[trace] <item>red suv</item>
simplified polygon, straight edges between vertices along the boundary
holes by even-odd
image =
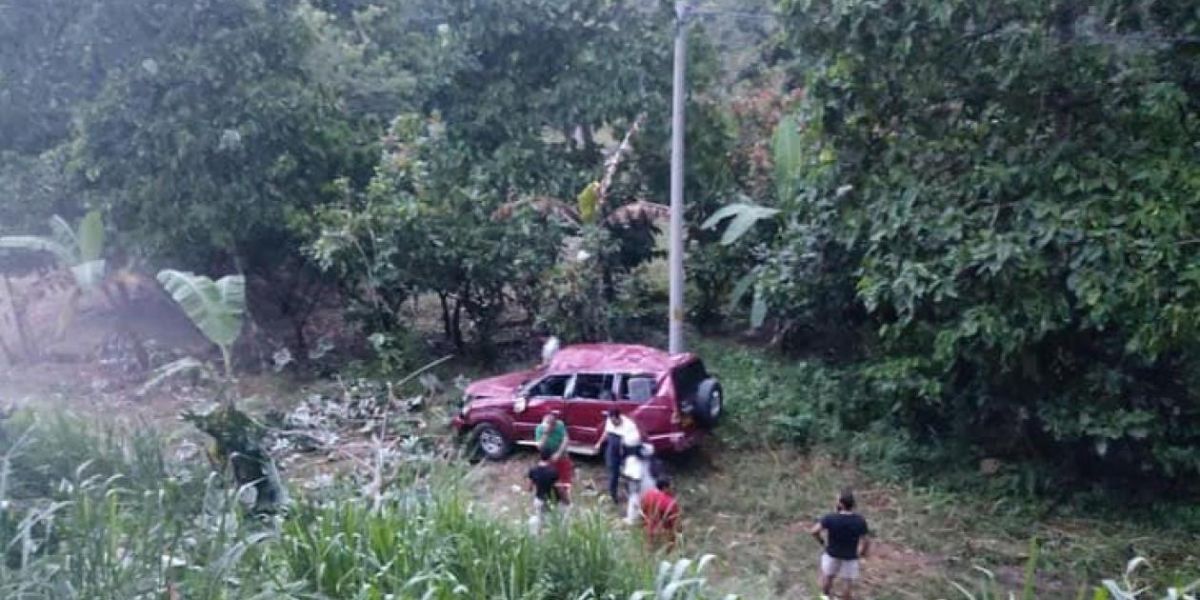
[[[495,460],[507,456],[514,444],[533,445],[534,430],[548,412],[559,411],[568,429],[572,452],[590,454],[603,432],[606,411],[614,407],[635,420],[647,442],[653,444],[656,452],[680,452],[697,444],[705,429],[715,426],[723,410],[723,391],[718,381],[709,375],[699,358],[691,354],[672,355],[646,346],[615,344],[589,344],[563,347],[545,365],[475,382],[468,387],[460,413],[452,421],[457,432],[470,434],[483,456]]]

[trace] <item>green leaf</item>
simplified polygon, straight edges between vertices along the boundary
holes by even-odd
[[[200,373],[211,378],[213,374],[207,365],[194,357],[185,357],[161,366],[154,371],[153,376],[140,387],[137,393],[138,396],[143,396],[168,380],[187,373]]]
[[[97,210],[92,210],[82,219],[75,237],[79,252],[78,257],[81,262],[86,262],[99,260],[103,253],[105,238],[104,224],[101,212]]]
[[[1036,600],[1035,593],[1035,588],[1037,571],[1037,567],[1039,556],[1039,546],[1036,537],[1030,540],[1029,555],[1025,568],[1024,579],[1024,585],[1022,595],[1022,600]]]
[[[765,296],[762,292],[761,288],[756,288],[751,308],[750,323],[752,327],[757,328],[761,327],[765,321],[768,311],[768,307]]]
[[[742,299],[757,279],[757,274],[753,271],[742,276],[735,285],[730,295],[728,312],[733,312],[741,302]]]
[[[721,244],[728,245],[735,243],[740,238],[756,223],[760,220],[774,217],[779,214],[779,210],[748,203],[735,203],[723,207],[714,213],[701,225],[702,229],[714,229],[722,220],[731,219],[722,235]]]
[[[598,215],[599,205],[599,183],[594,181],[586,186],[577,196],[577,203],[580,219],[585,224],[590,224],[595,223]]]
[[[0,249],[21,250],[33,252],[46,252],[54,255],[56,259],[65,264],[70,264],[74,262],[74,254],[70,248],[51,238],[38,236],[5,236],[0,238]]]
[[[244,275],[226,276],[215,282],[208,277],[172,270],[164,270],[158,274],[157,279],[180,306],[196,326],[210,341],[226,350],[230,348],[240,333],[246,306]]]
[[[79,245],[75,230],[67,221],[57,214],[48,219],[52,234],[52,238],[64,247],[70,249],[72,252],[78,249]],[[64,262],[74,262],[76,257],[74,257]]]
[[[773,156],[777,194],[780,201],[787,201],[792,199],[795,193],[795,184],[799,176],[801,167],[801,139],[798,123],[793,116],[785,116],[780,120],[775,129],[773,137]]]

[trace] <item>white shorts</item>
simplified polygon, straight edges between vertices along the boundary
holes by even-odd
[[[827,554],[822,554],[821,559],[821,570],[822,574],[828,577],[842,579],[852,581],[859,579],[859,561],[833,558]]]

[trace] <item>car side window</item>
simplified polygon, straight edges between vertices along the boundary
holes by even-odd
[[[627,375],[620,376],[620,382],[618,394],[618,399],[631,402],[642,403],[649,401],[654,394],[655,380],[652,376],[646,375]]]
[[[568,383],[570,379],[570,375],[552,375],[544,378],[536,383],[529,389],[528,394],[531,397],[556,397],[560,398],[565,395]]]
[[[613,375],[603,374],[579,374],[576,378],[575,388],[572,397],[581,399],[602,400],[613,400]]]

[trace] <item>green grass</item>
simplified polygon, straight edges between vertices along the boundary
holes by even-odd
[[[993,572],[992,589],[1005,598],[1010,591],[1020,597],[1027,585],[1033,585],[1041,597],[1069,596],[1121,571],[1133,555],[1145,556],[1153,567],[1140,575],[1143,582],[1164,589],[1200,578],[1200,528],[1195,507],[1166,501],[1155,507],[1126,507],[1112,497],[1092,496],[1083,501],[1058,503],[1012,490],[1001,474],[991,479],[964,465],[945,461],[938,471],[911,459],[924,455],[905,435],[871,420],[864,393],[852,374],[814,361],[790,361],[718,340],[699,340],[695,348],[728,390],[727,419],[719,430],[720,444],[706,455],[708,462],[685,469],[680,478],[698,547],[734,548],[724,553],[725,575],[744,580],[764,580],[777,595],[797,586],[810,593],[819,549],[801,531],[789,532],[786,527],[807,523],[829,509],[838,488],[854,486],[879,538],[896,552],[868,562],[868,588],[880,597],[942,597],[957,594],[952,584],[975,586],[983,575],[978,566]],[[1026,578],[1031,539],[1038,539],[1037,572]]]
[[[146,426],[120,427],[66,417],[23,415],[0,424],[0,539],[6,546],[0,571],[0,599],[163,598],[169,586],[187,599],[298,598],[472,598],[535,599],[627,598],[638,590],[666,590],[670,581],[692,578],[695,567],[664,571],[627,530],[613,526],[612,516],[585,511],[533,538],[521,522],[487,513],[472,499],[457,465],[439,462],[437,469],[398,473],[383,506],[373,509],[355,485],[336,485],[298,499],[288,519],[246,519],[237,493],[209,475],[200,455],[179,463],[172,454],[175,441]],[[879,429],[854,430],[827,417],[833,402],[857,402],[852,380],[818,363],[780,361],[756,351],[705,340],[698,350],[722,377],[730,393],[729,413],[714,447],[677,467],[676,484],[686,516],[683,556],[717,553],[710,584],[685,590],[708,595],[735,592],[746,598],[813,598],[818,549],[802,528],[828,509],[838,488],[853,485],[877,534],[881,549],[866,564],[865,598],[931,598],[1074,597],[1123,572],[1130,551],[1147,557],[1152,568],[1138,571],[1132,586],[1182,587],[1200,574],[1194,520],[1140,519],[1064,506],[1049,514],[1045,502],[997,494],[993,487],[947,486],[934,476],[911,477],[903,464],[908,440]],[[1037,561],[1030,561],[1030,540],[1037,538]],[[441,412],[443,398],[428,408]]]
[[[162,599],[172,590],[188,600],[342,598],[359,600],[479,598],[521,600],[628,598],[639,591],[683,587],[673,598],[703,598],[703,581],[694,566],[659,567],[634,536],[601,515],[582,511],[565,520],[553,520],[540,536],[533,536],[522,523],[501,521],[476,509],[459,485],[461,472],[447,464],[438,477],[402,472],[385,501],[377,507],[354,486],[337,484],[319,496],[301,497],[287,517],[247,518],[241,490],[224,489],[216,475],[206,476],[195,466],[176,464],[167,455],[168,441],[147,428],[93,430],[77,419],[24,416],[0,426],[0,458],[4,484],[0,490],[0,534],[9,552],[0,566],[0,599]]]

